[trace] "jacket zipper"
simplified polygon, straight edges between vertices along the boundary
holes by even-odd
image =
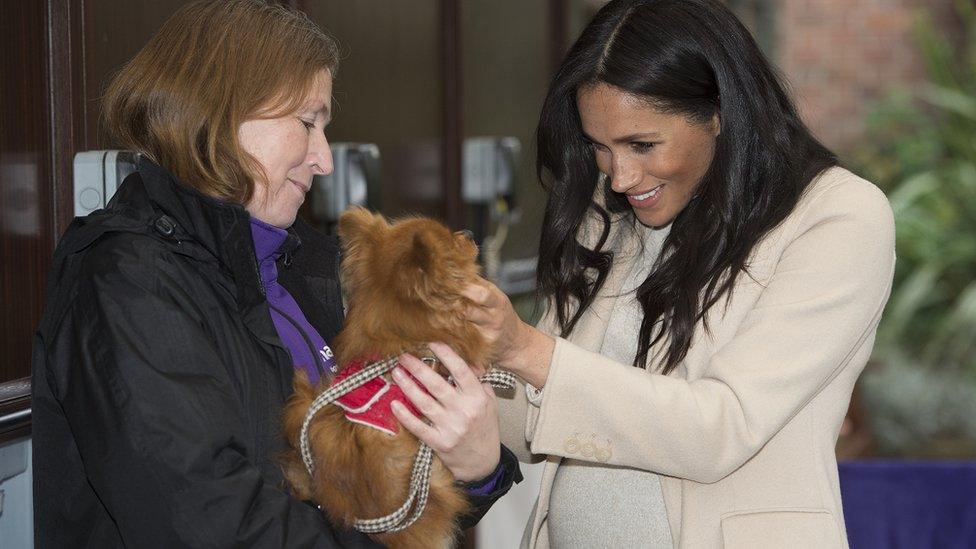
[[[311,343],[310,339],[306,333],[301,327],[298,322],[286,313],[268,301],[269,307],[292,324],[292,325],[302,337],[311,352],[315,365],[315,366],[321,378],[326,376],[325,368],[321,361],[318,352]]]

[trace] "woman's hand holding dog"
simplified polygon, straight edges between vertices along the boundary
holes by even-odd
[[[548,373],[555,342],[553,338],[521,320],[515,311],[508,297],[495,285],[487,281],[471,284],[461,293],[474,304],[467,309],[466,318],[476,325],[492,350],[491,355],[496,365],[512,372],[537,388],[544,386]]]
[[[412,379],[398,367],[393,370],[394,379],[414,406],[429,420],[430,425],[414,415],[400,402],[394,401],[391,406],[395,416],[406,429],[430,446],[458,481],[467,482],[484,478],[494,471],[500,461],[500,440],[497,403],[492,388],[479,382],[475,371],[447,345],[431,342],[430,348],[450,373],[457,386],[452,385],[417,358],[410,355],[402,355],[399,360],[403,368],[412,375]],[[427,393],[413,380],[421,382]]]

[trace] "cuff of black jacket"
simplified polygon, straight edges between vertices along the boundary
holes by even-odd
[[[494,472],[482,479],[476,481],[457,484],[466,490],[471,509],[469,513],[461,518],[460,525],[461,529],[469,528],[475,525],[484,515],[495,501],[508,492],[512,485],[523,480],[518,461],[514,454],[505,445],[501,445],[499,463]]]
[[[483,496],[491,493],[504,473],[505,468],[501,459],[500,460],[494,471],[487,476],[479,480],[458,483],[470,496]]]

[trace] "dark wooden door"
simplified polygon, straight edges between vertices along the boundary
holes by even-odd
[[[57,238],[72,220],[72,160],[76,151],[108,147],[108,143],[99,129],[100,98],[113,73],[147,41],[169,15],[185,2],[177,0],[104,0],[83,3],[70,0],[0,1],[0,293],[0,441],[29,433],[29,415],[20,412],[29,408],[29,387],[31,342],[42,311],[47,273]]]
[[[0,284],[2,311],[0,315],[0,382],[11,382],[29,376],[30,342],[33,329],[38,323],[41,309],[42,290],[55,240],[54,217],[54,189],[52,183],[48,57],[47,8],[43,2],[0,2],[0,119]],[[0,414],[13,412],[13,406],[23,407],[27,385],[10,383],[0,388]],[[22,434],[26,422],[18,421],[2,428],[8,435]]]

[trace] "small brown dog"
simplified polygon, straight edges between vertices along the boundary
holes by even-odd
[[[477,329],[463,317],[468,301],[459,295],[463,286],[478,279],[477,248],[467,236],[454,233],[437,221],[421,218],[406,218],[391,225],[381,216],[356,208],[342,215],[338,226],[344,254],[341,270],[349,305],[344,328],[333,343],[340,367],[417,350],[430,341],[441,341],[453,347],[468,364],[486,365],[487,347]],[[420,442],[393,419],[393,426],[375,428],[348,416],[351,408],[328,405],[315,416],[308,430],[315,468],[311,479],[300,456],[299,441],[303,420],[317,394],[328,387],[328,379],[313,389],[302,375],[296,374],[295,391],[284,410],[284,433],[291,446],[282,463],[286,478],[297,498],[319,502],[334,522],[351,528],[355,520],[385,516],[400,507],[407,497],[411,468]],[[430,480],[430,490],[426,510],[416,522],[401,532],[373,536],[386,546],[399,548],[430,547],[444,544],[455,537],[457,519],[469,507],[464,493],[455,485],[453,476],[435,457]],[[393,384],[389,378],[374,383]]]

